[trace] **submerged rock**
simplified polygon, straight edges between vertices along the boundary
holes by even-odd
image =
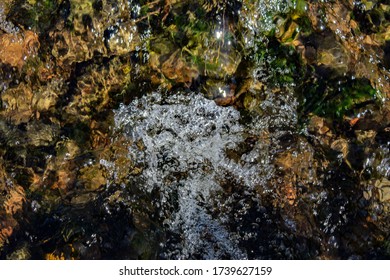
[[[4,34],[0,35],[0,63],[5,63],[17,68],[21,70],[28,58],[34,57],[37,53],[39,46],[39,42],[37,34],[31,31],[26,31],[22,33],[18,33]]]
[[[122,56],[136,49],[140,42],[140,38],[135,23],[130,17],[133,4],[129,1],[112,2],[104,0],[94,3],[88,0],[78,1],[70,1],[69,12],[64,21],[59,23],[57,29],[50,32],[50,36],[53,41],[52,55],[57,59],[57,63],[66,67],[74,63],[85,61],[92,59],[95,55],[99,55],[108,57],[114,55]],[[69,22],[72,28],[68,28]]]
[[[389,202],[390,200],[390,182],[388,179],[384,178],[383,180],[379,181],[379,180],[375,183],[375,187],[379,190],[378,192],[379,196],[379,200],[382,202]]]
[[[17,215],[18,215],[22,212],[24,204],[26,201],[26,194],[24,188],[17,184],[13,178],[8,175],[4,168],[3,158],[0,158],[0,191],[2,192],[2,196],[0,198],[0,251],[5,244],[9,242],[9,238],[11,237],[13,233],[18,227]]]
[[[384,53],[380,46],[383,42],[383,39],[378,39],[384,36],[386,38],[387,31],[383,30],[375,30],[377,34],[366,33],[365,27],[367,19],[359,21],[363,6],[370,10],[372,10],[360,2],[346,1],[339,1],[323,3],[309,1],[308,16],[314,28],[321,30],[328,28],[333,32],[336,37],[338,42],[342,45],[347,54],[343,56],[349,58],[344,63],[343,68],[349,72],[356,78],[368,78],[372,86],[382,93],[383,97],[388,96],[389,88],[389,72],[381,67],[380,62],[383,58]],[[378,24],[386,28],[389,24],[387,20],[382,23]]]
[[[26,123],[30,120],[33,114],[32,105],[33,93],[31,87],[21,82],[17,87],[9,89],[2,94],[1,97],[3,107],[0,113],[4,117],[9,120],[14,124]]]

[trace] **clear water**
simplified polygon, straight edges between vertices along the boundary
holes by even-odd
[[[277,140],[286,130],[290,130],[297,123],[293,113],[296,104],[289,94],[276,96],[269,92],[262,106],[267,115],[254,117],[251,122],[243,124],[240,112],[232,107],[221,107],[197,93],[188,93],[180,92],[166,96],[155,92],[133,101],[129,106],[122,105],[115,112],[115,130],[117,134],[124,134],[133,144],[128,147],[128,158],[135,161],[135,165],[144,167],[142,173],[132,178],[141,185],[143,190],[150,193],[157,190],[160,194],[160,200],[153,203],[159,207],[159,215],[169,235],[176,236],[163,245],[163,258],[186,259],[196,257],[206,259],[218,259],[222,258],[237,259],[247,258],[247,252],[239,247],[241,233],[230,225],[239,223],[240,214],[234,215],[233,203],[240,203],[239,210],[244,213],[252,206],[242,197],[249,197],[261,205],[259,192],[272,192],[268,184],[275,171],[271,161]],[[264,134],[276,127],[281,128],[268,139],[257,139],[248,150],[245,140],[256,135]],[[106,168],[110,169],[115,178],[115,165],[106,161],[100,161]],[[226,195],[226,189],[233,186],[240,189],[241,195],[233,193]]]
[[[308,95],[304,93],[306,87],[326,87],[323,101],[340,100],[341,87],[370,73],[376,76],[381,62],[367,45],[356,48],[357,55],[363,59],[360,63],[372,71],[357,75],[353,73],[358,67],[349,64],[349,39],[363,44],[371,36],[370,25],[357,16],[355,22],[364,36],[350,34],[349,28],[333,30],[334,23],[319,12],[317,29],[312,31],[297,30],[301,44],[295,48],[274,35],[285,32],[295,20],[302,28],[311,20],[304,15],[304,1],[275,0],[221,1],[98,1],[92,6],[73,1],[65,1],[50,25],[25,22],[19,26],[19,17],[11,16],[0,2],[0,36],[22,35],[19,30],[31,30],[39,34],[40,52],[34,61],[29,60],[22,72],[3,67],[0,89],[5,117],[0,120],[0,174],[4,179],[1,211],[19,211],[14,215],[2,215],[0,224],[7,229],[0,236],[0,258],[163,259],[243,259],[388,258],[390,252],[389,229],[390,189],[389,130],[379,105],[369,101],[359,102],[341,119],[321,115],[315,116],[303,107],[305,102],[316,104],[316,94]],[[10,110],[7,101],[15,99],[31,110],[21,125],[10,122],[7,116],[18,116],[24,110]],[[234,107],[221,107],[205,97],[225,97],[237,93]],[[197,77],[192,81],[171,80],[161,68],[168,60],[170,73]],[[364,82],[380,89],[388,77],[378,75],[378,84],[371,79]],[[23,101],[24,91],[34,95],[33,101]],[[215,70],[200,65],[220,61]],[[301,61],[311,49],[314,61]],[[316,119],[325,125],[310,127]],[[323,54],[332,60],[319,62]],[[323,5],[339,7],[337,1]],[[63,34],[75,40],[62,40]],[[52,93],[58,97],[46,102]],[[157,42],[165,46],[150,47]],[[359,13],[357,5],[351,14]],[[184,22],[179,16],[185,10]],[[75,34],[75,28],[85,35]],[[43,103],[35,105],[35,98]]]

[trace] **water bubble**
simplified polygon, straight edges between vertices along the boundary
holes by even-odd
[[[265,169],[266,174],[262,177],[261,165],[269,163],[259,163],[256,155],[258,151],[251,151],[240,156],[242,160],[238,162],[228,156],[227,149],[234,149],[244,141],[244,133],[245,129],[239,122],[241,113],[230,107],[220,107],[198,94],[175,94],[163,97],[160,93],[153,93],[133,102],[128,106],[121,106],[115,113],[115,126],[118,132],[122,132],[134,142],[141,141],[145,147],[145,152],[136,159],[143,162],[147,167],[140,176],[145,191],[150,192],[156,188],[161,192],[160,207],[160,214],[171,231],[182,236],[181,245],[172,245],[166,253],[172,258],[187,258],[193,255],[202,254],[204,258],[220,258],[224,256],[231,258],[245,258],[245,253],[237,246],[236,233],[228,231],[225,225],[230,221],[225,217],[217,218],[212,215],[213,209],[213,204],[221,204],[217,199],[217,193],[222,191],[221,179],[228,174],[232,174],[235,178],[239,178],[239,183],[244,185],[248,190],[252,190],[270,176],[269,168]],[[238,204],[240,208],[238,215],[242,216],[247,214],[249,204],[242,201]],[[129,149],[129,154],[139,154],[137,145],[132,145]],[[112,169],[112,165],[105,161],[101,161],[102,165]],[[177,202],[171,204],[176,198]]]

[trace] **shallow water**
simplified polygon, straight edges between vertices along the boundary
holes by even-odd
[[[390,254],[390,208],[389,111],[388,100],[390,89],[388,32],[390,8],[384,2],[235,0],[213,1],[96,1],[82,0],[44,1],[6,0],[0,6],[0,254],[2,259],[366,259],[389,258]]]
[[[214,205],[220,205],[225,202],[218,200],[218,193],[223,192],[223,187],[227,187],[226,177],[234,178],[247,194],[252,193],[254,201],[260,198],[254,193],[255,188],[261,186],[271,176],[273,168],[264,162],[269,159],[259,157],[261,144],[255,143],[252,149],[242,154],[237,150],[238,145],[243,144],[245,135],[249,135],[250,129],[240,123],[240,113],[231,107],[219,107],[211,100],[207,100],[200,94],[179,93],[163,97],[158,92],[131,103],[128,107],[122,106],[115,114],[115,126],[134,142],[142,141],[143,145],[142,150],[135,144],[129,148],[129,155],[136,160],[137,165],[143,166],[142,175],[134,180],[142,182],[144,190],[148,192],[157,191],[160,195],[160,199],[153,202],[159,209],[160,218],[170,234],[180,235],[180,240],[166,244],[163,253],[168,258],[176,258],[185,259],[195,255],[205,259],[227,258],[246,258],[246,254],[238,246],[238,233],[227,229],[232,222],[227,215],[215,215]],[[266,147],[261,147],[263,153],[267,153]]]

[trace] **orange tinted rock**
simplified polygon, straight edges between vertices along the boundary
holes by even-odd
[[[293,184],[292,182],[287,182],[284,189],[287,200],[289,205],[294,205],[295,201],[297,197],[297,193],[296,189]]]
[[[191,84],[192,80],[197,78],[199,74],[198,70],[189,63],[187,63],[181,55],[180,50],[176,50],[162,65],[162,69],[161,70],[165,77],[171,80],[173,80],[177,83],[183,83],[188,86]]]
[[[13,228],[10,226],[6,226],[4,227],[0,227],[0,249],[12,234],[13,232]]]
[[[20,186],[17,185],[9,191],[6,201],[4,202],[4,206],[6,214],[13,215],[21,210],[22,210],[23,204],[25,201],[25,193],[24,189]]]
[[[6,34],[0,35],[0,62],[4,63],[9,64],[14,67],[16,67],[20,70],[24,65],[27,59],[32,56],[36,55],[39,47],[38,35],[31,31],[26,31],[19,34]]]
[[[26,201],[24,189],[20,185],[16,184],[12,178],[7,174],[0,157],[0,190],[2,194],[0,197],[0,249],[8,240],[8,239],[13,233],[15,229],[18,225],[18,223],[14,217],[14,215],[22,210],[23,205]]]
[[[75,179],[75,175],[65,169],[62,169],[57,171],[57,181],[52,185],[52,189],[54,189],[67,190],[74,181]]]

